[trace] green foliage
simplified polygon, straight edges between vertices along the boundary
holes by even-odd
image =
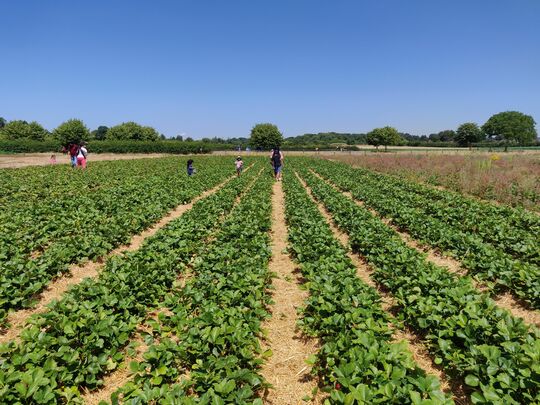
[[[82,141],[88,141],[90,137],[90,133],[88,128],[84,124],[82,120],[76,119],[71,119],[61,124],[56,128],[54,129],[53,134],[54,138],[59,141],[60,145],[66,145],[70,143],[74,142],[78,143]]]
[[[87,142],[87,149],[93,153],[157,153],[186,154],[209,153],[220,145],[199,142],[195,141],[187,142],[163,141],[92,141]],[[7,141],[9,140],[0,140],[0,152],[17,153],[46,152],[57,152],[61,150],[61,145],[59,141],[43,141],[21,140]]]
[[[496,114],[489,118],[487,122],[482,127],[483,131],[489,136],[499,138],[505,140],[507,144],[513,142],[521,145],[529,143],[535,140],[537,135],[535,127],[535,122],[532,116],[515,111],[507,111]]]
[[[465,268],[478,277],[493,283],[494,290],[509,289],[513,291],[521,298],[535,308],[540,308],[540,251],[538,247],[538,236],[540,232],[540,222],[536,215],[507,207],[497,206],[481,202],[450,192],[437,190],[418,184],[360,169],[353,169],[345,164],[336,168],[333,163],[330,168],[319,164],[324,174],[330,176],[341,187],[351,192],[382,215],[392,218],[394,224],[407,231],[415,238],[459,258]],[[331,173],[341,173],[339,178]]]
[[[1,117],[0,118],[0,129],[4,127],[6,125],[7,121],[5,118]]]
[[[380,145],[384,145],[386,150],[388,145],[399,145],[403,140],[399,133],[396,129],[392,127],[387,126],[382,128],[376,128],[369,132],[366,137],[366,140],[368,144],[375,146],[378,148]]]
[[[242,194],[240,201],[224,219],[220,230],[214,234],[214,241],[201,248],[192,266],[192,275],[183,288],[179,287],[167,297],[165,304],[173,314],[162,321],[162,333],[162,338],[150,347],[145,359],[137,365],[133,381],[121,389],[122,398],[127,402],[143,398],[150,403],[185,403],[178,399],[189,396],[202,404],[263,404],[257,398],[257,391],[262,392],[268,385],[259,374],[258,370],[266,353],[261,353],[259,338],[263,333],[261,321],[269,316],[267,308],[271,301],[268,288],[272,278],[267,266],[270,255],[270,199],[272,179],[268,176],[259,176],[253,186]],[[189,378],[183,383],[178,382],[186,369],[190,369]],[[178,337],[178,343],[171,341],[169,336],[171,332]],[[249,170],[251,176],[260,170],[254,168]],[[243,176],[234,181],[244,181]]]
[[[469,122],[463,124],[459,126],[456,133],[455,140],[459,146],[469,146],[473,143],[483,140],[484,134],[481,130],[476,123]]]
[[[299,264],[309,293],[302,311],[302,317],[299,323],[307,335],[319,337],[322,345],[310,363],[314,365],[313,371],[322,378],[323,390],[330,393],[330,403],[364,403],[386,403],[415,404],[416,397],[440,404],[452,404],[451,400],[441,392],[439,383],[435,378],[427,376],[414,362],[410,353],[403,342],[395,344],[391,342],[392,331],[388,326],[390,319],[381,306],[381,299],[375,290],[364,283],[357,276],[355,267],[347,255],[346,251],[334,237],[328,225],[295,176],[287,176],[283,182],[286,193],[286,216],[289,229],[290,250]]]
[[[4,231],[0,240],[0,263],[2,270],[0,277],[0,322],[4,319],[6,309],[31,306],[31,296],[44,287],[54,275],[68,271],[68,265],[85,259],[98,257],[117,245],[126,242],[131,234],[140,231],[163,215],[170,207],[190,199],[194,192],[200,191],[200,186],[185,190],[184,180],[177,176],[185,160],[170,159],[153,161],[133,161],[129,163],[111,162],[93,163],[86,174],[72,173],[68,167],[28,168],[15,171],[2,182],[2,188],[7,193],[1,204],[5,207],[0,215],[0,224]],[[54,187],[48,177],[53,175],[60,185]],[[216,165],[223,171],[224,159],[221,165]],[[47,187],[44,192],[44,180]],[[121,174],[121,181],[116,179]]]
[[[457,133],[453,130],[443,130],[438,133],[438,140],[440,140],[442,142],[449,142],[454,141],[456,134]]]
[[[2,134],[4,139],[13,140],[25,139],[37,141],[43,141],[49,133],[38,123],[34,121],[29,123],[25,121],[21,120],[15,120],[9,122],[4,126],[0,129],[0,133]]]
[[[109,129],[107,126],[99,126],[97,129],[91,132],[91,137],[96,140],[105,140]]]
[[[208,153],[212,151],[215,145],[211,144],[204,144],[200,142],[186,142],[164,141],[111,141],[108,140],[104,141],[92,141],[88,143],[88,149],[93,153],[162,153],[185,154]]]
[[[142,126],[134,122],[127,122],[111,127],[106,133],[106,140],[119,140],[123,141],[127,140],[144,141],[157,141],[159,138],[159,134],[154,128],[147,126]]]
[[[280,147],[283,141],[283,136],[277,127],[278,126],[268,123],[260,123],[262,124],[257,124],[252,128],[250,138],[250,145],[254,148],[261,148],[267,150],[271,149],[275,147]]]
[[[282,148],[286,145],[293,146],[303,146],[316,145],[320,147],[326,146],[328,147],[332,144],[345,144],[349,145],[364,144],[366,143],[366,134],[339,133],[333,132],[323,132],[325,133],[309,134],[305,134],[293,137],[289,137],[285,139],[285,143]]]
[[[193,208],[148,239],[139,250],[109,259],[99,277],[86,280],[66,293],[61,300],[52,304],[48,311],[34,318],[30,327],[23,332],[20,343],[13,342],[4,346],[0,355],[0,403],[37,403],[46,396],[47,403],[60,402],[68,394],[76,399],[81,393],[81,387],[96,389],[101,383],[100,377],[118,367],[125,355],[124,349],[139,323],[143,321],[147,312],[161,300],[217,225],[222,214],[230,209],[246,182],[243,178],[226,185],[217,194],[194,203]],[[67,227],[92,221],[89,227],[101,227],[109,230],[106,236],[125,244],[126,236],[115,235],[127,226],[140,228],[162,217],[164,211],[181,202],[187,202],[196,195],[222,181],[227,174],[223,167],[230,161],[214,158],[205,170],[200,170],[197,176],[190,178],[178,174],[179,167],[185,166],[185,160],[172,159],[153,161],[126,162],[124,170],[119,174],[114,171],[123,165],[118,162],[103,163],[113,172],[100,179],[114,186],[98,197],[91,190],[86,199],[95,198],[95,207],[88,203],[82,210],[79,202],[74,204],[75,209],[64,212],[61,206],[47,204],[48,210],[60,208],[59,219],[67,214],[76,216],[65,220]],[[76,178],[72,170],[66,168],[67,183],[80,193],[83,189],[78,182],[88,183],[92,190],[106,188],[87,177],[92,174],[90,169]],[[72,248],[81,255],[86,256],[84,250],[87,246],[99,246],[104,251],[114,247],[88,234],[90,240],[82,239]],[[95,211],[100,204],[118,204],[107,215],[94,221]],[[77,194],[61,188],[57,194],[66,196],[63,205],[68,205]],[[29,379],[37,379],[40,383],[36,390],[28,391]],[[128,178],[130,171],[136,170],[137,176]],[[101,198],[110,193],[109,200],[102,202]],[[113,185],[122,178],[122,187]],[[49,228],[54,229],[62,222],[58,221]],[[48,168],[60,171],[60,167]]]
[[[393,295],[399,308],[400,317],[426,339],[428,347],[436,362],[452,374],[462,378],[479,402],[483,398],[492,403],[516,404],[537,402],[540,383],[537,378],[540,342],[540,331],[501,309],[485,294],[478,292],[468,278],[458,276],[427,261],[424,254],[408,246],[397,233],[387,226],[364,206],[360,206],[340,192],[305,170],[304,174],[316,197],[322,201],[340,228],[349,234],[352,249],[364,257],[374,270],[373,279]],[[324,170],[324,174],[334,182],[353,181],[356,186],[353,192],[354,198],[361,198],[359,193],[366,189],[362,196],[376,192],[356,178],[347,177],[340,169],[340,165],[310,161],[310,167],[324,166],[333,170]],[[385,188],[386,194],[400,196],[395,190]],[[394,206],[407,207],[402,201],[397,201]],[[417,217],[425,226],[426,217]],[[490,265],[490,257],[485,257],[486,266]],[[408,219],[416,214],[407,212]]]

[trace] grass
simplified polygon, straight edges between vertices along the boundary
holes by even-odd
[[[417,154],[395,154],[373,153],[364,155],[334,155],[332,159],[341,161],[360,167],[372,169],[377,171],[401,176],[411,180],[418,181],[442,187],[488,200],[492,200],[513,206],[518,206],[535,211],[540,212],[540,154],[534,153],[478,153],[453,155]]]

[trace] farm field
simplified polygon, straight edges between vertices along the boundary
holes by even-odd
[[[470,404],[540,404],[540,218],[535,212],[492,203],[403,178],[316,157],[286,156],[283,182],[274,182],[267,157],[247,156],[241,177],[234,174],[234,156],[196,156],[196,176],[186,177],[186,157],[94,162],[84,172],[63,165],[0,170],[0,403],[253,404]]]
[[[328,158],[341,161],[357,167],[361,167],[388,174],[393,174],[406,179],[443,187],[450,190],[478,197],[482,199],[496,201],[504,204],[540,212],[540,152],[533,150],[507,153],[501,152],[472,152],[464,151],[460,153],[448,151],[435,152],[412,151],[397,153],[372,153],[360,155],[336,154]]]

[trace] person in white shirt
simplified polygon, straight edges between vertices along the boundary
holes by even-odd
[[[77,166],[82,168],[85,169],[86,167],[87,153],[88,153],[84,143],[81,143],[78,150],[77,157]]]

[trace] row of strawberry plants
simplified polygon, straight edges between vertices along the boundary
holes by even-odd
[[[354,197],[362,201],[383,216],[389,217],[395,225],[407,231],[413,237],[427,244],[448,252],[459,258],[464,267],[479,278],[492,282],[494,286],[494,292],[501,288],[508,288],[534,308],[540,308],[540,268],[536,265],[515,259],[489,244],[483,242],[481,238],[475,234],[463,232],[449,225],[437,218],[426,215],[424,210],[406,205],[399,190],[381,185],[373,185],[366,182],[362,183],[346,169],[342,170],[341,166],[329,166],[323,165],[315,165],[315,170],[344,190],[351,191]],[[430,204],[426,200],[425,205]]]
[[[366,209],[357,205],[351,200],[303,168],[302,174],[312,188],[314,194],[329,210],[337,224],[349,234],[352,248],[363,256],[375,270],[373,278],[392,293],[400,308],[400,316],[412,327],[423,334],[436,363],[441,364],[449,374],[463,378],[466,386],[472,393],[471,398],[474,403],[509,404],[532,403],[540,401],[540,330],[526,326],[521,319],[514,318],[506,311],[501,309],[487,296],[478,292],[471,284],[469,278],[460,278],[426,260],[424,255],[406,245],[397,234]]]
[[[21,333],[21,343],[11,342],[0,347],[0,403],[47,403],[74,400],[80,393],[80,388],[94,389],[102,384],[101,376],[117,367],[124,357],[123,349],[137,326],[144,318],[148,310],[164,297],[180,273],[219,223],[219,217],[232,209],[235,200],[255,174],[251,169],[244,177],[232,180],[216,193],[197,202],[194,207],[179,218],[171,222],[146,241],[140,249],[120,257],[113,257],[107,261],[105,269],[98,278],[85,280],[68,291],[61,300],[52,304],[47,312],[31,318],[30,325]]]
[[[363,169],[354,169],[347,165],[328,162],[322,165],[329,170],[340,172],[340,177],[345,177],[349,181],[366,188],[378,190],[380,193],[398,196],[402,204],[419,210],[422,214],[435,218],[457,230],[466,233],[471,233],[484,242],[488,243],[507,253],[513,257],[536,265],[540,264],[540,219],[537,215],[525,212],[508,207],[497,206],[471,198],[465,197],[453,192],[434,189],[421,184],[382,174]]]
[[[2,174],[16,172],[17,176],[11,175],[7,185],[21,188],[23,192],[13,192],[14,196],[5,202],[4,208],[0,214],[0,228],[12,237],[0,239],[0,260],[5,261],[14,254],[28,254],[60,237],[77,235],[106,224],[107,218],[116,216],[118,204],[129,202],[135,206],[141,205],[144,199],[150,202],[156,201],[165,207],[177,205],[179,201],[183,201],[182,190],[186,177],[180,170],[186,163],[177,159],[133,160],[130,165],[118,161],[97,163],[86,171],[70,170],[64,167],[48,167],[28,172],[28,169],[4,170]],[[206,162],[205,170],[200,173],[203,178],[225,172],[225,158],[215,158]],[[147,193],[152,193],[154,198],[144,198]]]
[[[207,173],[192,179],[165,171],[161,175],[138,179],[125,178],[123,185],[118,185],[113,189],[105,188],[105,192],[86,192],[73,199],[78,206],[65,215],[59,210],[51,214],[49,221],[55,224],[53,230],[50,222],[44,229],[42,236],[36,239],[47,246],[43,253],[35,257],[28,257],[28,248],[21,249],[28,241],[29,235],[17,235],[9,242],[17,249],[26,250],[26,253],[17,254],[0,263],[0,322],[5,318],[8,310],[32,305],[33,296],[44,288],[55,275],[68,271],[69,265],[85,259],[99,257],[120,244],[127,242],[132,235],[141,231],[163,216],[166,211],[178,204],[187,202],[206,189],[210,188],[223,181],[227,173],[219,163],[210,167]],[[47,207],[42,210],[46,217]]]
[[[141,363],[131,365],[135,373],[133,380],[112,396],[114,403],[121,394],[125,402],[136,401],[147,403],[190,403],[235,404],[262,403],[256,394],[267,385],[257,371],[262,361],[258,337],[261,333],[261,322],[268,317],[267,306],[270,302],[268,290],[271,279],[267,264],[270,257],[270,209],[271,177],[261,179],[233,211],[212,243],[208,245],[193,266],[191,277],[184,288],[179,289],[164,302],[172,312],[172,316],[162,319],[164,335],[154,344],[150,346]],[[178,340],[165,337],[172,332]]]
[[[356,275],[356,269],[343,247],[334,237],[328,224],[295,176],[290,175],[284,180],[286,213],[290,246],[289,250],[299,264],[309,292],[299,323],[305,332],[320,339],[321,346],[317,355],[314,371],[320,375],[325,391],[329,391],[331,403],[385,403],[415,404],[426,403],[453,403],[441,392],[439,382],[434,376],[428,376],[415,364],[405,342],[392,343],[392,330],[388,325],[390,318],[382,308],[379,295],[373,288],[363,283]]]
[[[362,282],[356,275],[356,270],[341,244],[335,239],[327,223],[298,180],[292,175],[285,178],[284,184],[286,195],[286,215],[289,232],[290,251],[300,265],[302,273],[307,280],[306,285],[310,294],[303,309],[300,324],[307,333],[318,337],[322,344],[317,355],[314,371],[321,376],[323,384],[330,393],[330,403],[375,403],[426,404],[431,403],[446,404],[454,403],[441,392],[438,380],[432,376],[428,376],[415,364],[405,342],[391,343],[392,331],[388,325],[389,318],[382,308],[379,295],[375,290]]]

